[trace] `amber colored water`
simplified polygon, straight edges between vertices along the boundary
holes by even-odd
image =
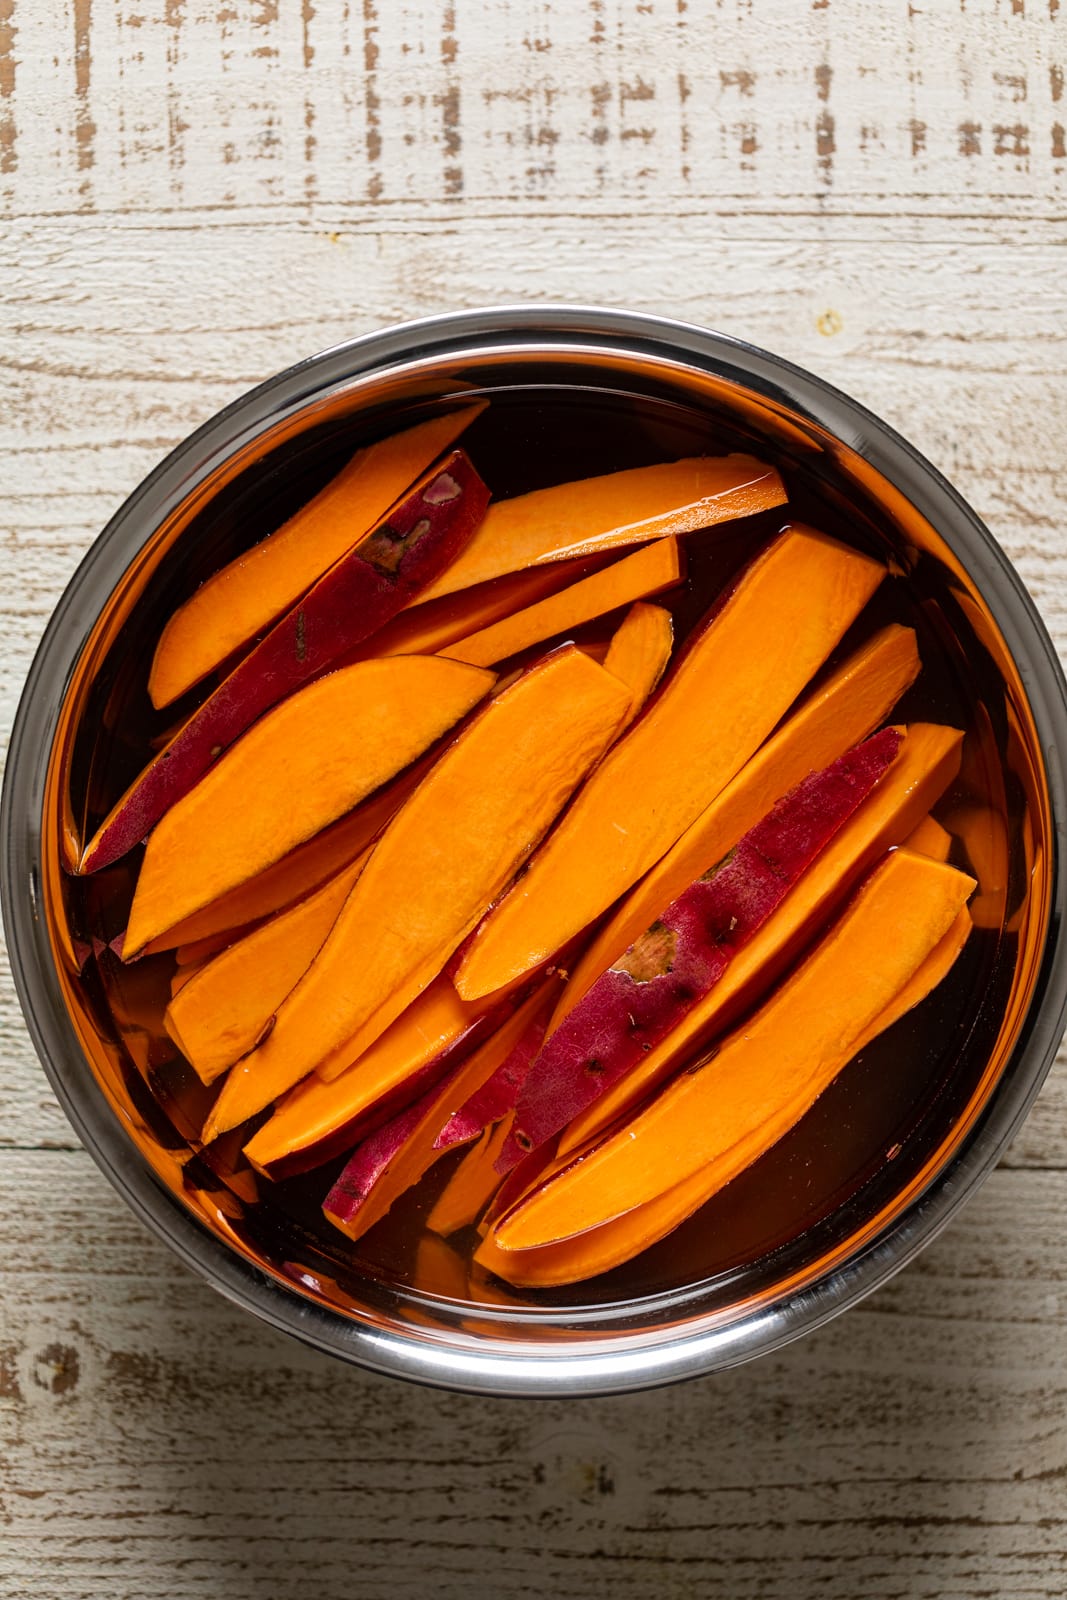
[[[727,1300],[740,1283],[746,1294],[831,1249],[909,1183],[969,1106],[1002,1022],[1015,974],[1018,930],[1025,916],[1032,828],[1011,748],[1013,732],[1002,679],[949,574],[934,555],[903,546],[890,518],[850,492],[832,458],[801,452],[779,461],[791,492],[789,507],[690,537],[685,588],[659,602],[670,605],[681,639],[742,563],[788,521],[806,521],[889,562],[890,575],[833,657],[836,662],[866,635],[893,619],[917,629],[924,672],[894,713],[894,720],[940,720],[966,730],[964,769],[935,812],[949,824],[962,808],[982,807],[991,844],[998,830],[1009,845],[1007,874],[993,873],[957,838],[952,860],[982,876],[1000,925],[976,929],[946,983],[854,1060],[795,1129],[671,1237],[601,1281],[530,1299],[548,1304],[616,1301],[717,1277]],[[278,1186],[252,1180],[232,1139],[222,1151],[189,1153],[214,1092],[201,1087],[161,1027],[175,960],[167,953],[125,967],[108,947],[125,925],[138,859],[132,857],[93,878],[67,882],[68,928],[81,954],[93,949],[81,975],[82,994],[101,1034],[113,1040],[126,1091],[158,1146],[178,1154],[189,1193],[209,1197],[235,1235],[263,1261],[339,1304],[364,1275],[473,1300],[528,1297],[468,1273],[470,1236],[445,1249],[425,1244],[424,1216],[455,1161],[443,1162],[368,1238],[353,1246],[325,1222],[318,1207],[341,1162]],[[151,753],[151,744],[208,686],[161,716],[152,712],[144,689],[151,650],[163,620],[208,572],[277,525],[331,476],[363,438],[333,426],[275,453],[268,471],[244,477],[218,496],[158,570],[99,673],[75,743],[69,776],[76,823],[89,828],[102,815]],[[650,396],[527,382],[494,389],[491,404],[462,441],[497,497],[560,481],[693,454],[760,448],[743,421]],[[572,636],[605,639],[617,618],[609,618]],[[426,414],[425,404],[396,420],[402,426]]]

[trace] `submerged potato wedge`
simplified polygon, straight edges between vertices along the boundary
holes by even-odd
[[[144,955],[175,948],[180,965],[183,960],[183,949],[211,946],[219,950],[262,920],[288,909],[356,860],[366,850],[428,770],[433,758],[426,755],[345,815],[286,853],[283,857],[150,940],[144,948]]]
[[[253,876],[345,812],[407,766],[483,698],[495,681],[494,674],[436,657],[397,657],[354,665],[324,677],[277,706],[222,755],[215,767],[163,817],[149,838],[130,913],[123,958],[130,959],[151,940]]]
[[[551,1027],[556,1028],[594,982],[694,878],[720,860],[777,800],[811,771],[829,764],[882,723],[902,693],[917,676],[920,664],[914,631],[892,623],[853,653],[790,715],[668,851],[621,902],[580,959],[562,995]]]
[[[254,1045],[273,1013],[310,964],[333,924],[366,859],[366,853],[305,899],[228,946],[193,973],[189,982],[173,995],[163,1020],[168,1033],[205,1084],[210,1084]]]
[[[955,923],[976,881],[944,864],[899,849],[886,856],[804,962],[698,1072],[681,1076],[614,1134],[525,1199],[494,1226],[494,1243],[503,1250],[531,1250],[562,1241],[617,1219],[699,1175],[706,1199],[780,1139],[806,1112]]]
[[[485,917],[464,954],[455,979],[460,993],[468,1000],[491,992],[545,961],[609,907],[658,861],[748,760],[819,667],[885,575],[883,566],[812,530],[796,527],[777,538],[751,565],[695,637],[645,715],[636,721],[597,769],[520,880]]]
[[[674,641],[674,625],[670,612],[659,606],[638,600],[629,610],[612,637],[603,662],[606,669],[628,686],[632,696],[628,722],[633,720],[658,685],[669,663]]]
[[[559,592],[441,649],[441,655],[487,667],[628,603],[677,585],[683,577],[683,563],[677,539],[669,536],[644,547]]]
[[[452,744],[385,831],[311,968],[279,1009],[271,1034],[231,1072],[209,1122],[209,1137],[249,1117],[294,1084],[373,1019],[380,1034],[442,968],[495,896],[500,893],[612,738],[628,708],[626,688],[579,651],[568,646],[546,657],[493,699]]]
[[[423,593],[424,602],[520,569],[693,531],[781,505],[787,497],[777,470],[750,456],[737,454],[718,457],[694,457],[561,484],[493,503],[479,530],[453,565]]]
[[[900,843],[954,779],[959,769],[962,735],[956,730],[932,724],[909,724],[903,745],[886,778],[843,827],[791,893],[734,960],[716,988],[697,1002],[636,1068],[572,1121],[560,1139],[560,1153],[579,1148],[641,1101],[687,1059],[697,1045],[710,1039],[780,971],[861,874],[890,847]]]
[[[157,708],[177,698],[278,617],[371,528],[485,408],[477,402],[390,436],[360,451],[330,483],[277,530],[208,579],[170,618],[158,642],[149,677],[149,695]]]

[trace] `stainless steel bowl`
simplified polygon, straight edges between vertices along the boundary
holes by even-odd
[[[53,1089],[86,1147],[128,1204],[186,1263],[224,1294],[271,1324],[324,1350],[378,1371],[460,1390],[511,1395],[593,1394],[635,1389],[724,1368],[777,1348],[853,1304],[906,1264],[940,1229],[995,1165],[1038,1091],[1063,1031],[1067,1003],[1062,862],[1067,691],[1055,653],[1019,578],[980,520],[935,470],[884,423],[822,381],[763,351],[697,327],[617,311],[551,307],[491,309],[411,323],[345,344],[291,368],[233,404],[179,446],[126,502],[87,554],[54,613],[31,669],[13,731],[0,816],[4,923],[27,1024]],[[889,1168],[808,1233],[727,1273],[689,1273],[627,1292],[479,1304],[411,1287],[378,1267],[330,1275],[312,1244],[303,1252],[298,1229],[272,1242],[246,1227],[239,1204],[192,1180],[181,1138],[162,1127],[126,1069],[120,1040],[101,1036],[69,956],[60,855],[65,774],[85,720],[99,714],[100,675],[109,662],[138,663],[143,598],[225,553],[246,486],[270,496],[278,461],[293,463],[345,430],[381,426],[406,406],[473,388],[503,393],[518,382],[574,387],[603,396],[634,394],[728,421],[799,475],[815,474],[905,561],[936,562],[960,609],[975,670],[993,674],[1008,740],[1007,774],[1027,836],[1018,847],[1030,890],[1001,956],[1004,1002],[980,1044],[956,1041],[971,1070],[960,1104],[930,1124],[913,1159]]]

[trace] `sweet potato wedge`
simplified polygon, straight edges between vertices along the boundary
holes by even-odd
[[[194,973],[192,981],[173,997],[164,1017],[165,1029],[205,1084],[210,1084],[254,1045],[278,1006],[310,964],[332,926],[366,859],[366,852],[310,896],[231,945]]]
[[[611,559],[610,552],[604,555],[572,559],[509,574],[425,603],[414,602],[352,653],[354,659],[397,654],[435,653],[455,642],[532,606],[596,572]]]
[[[669,536],[645,546],[560,591],[477,632],[466,636],[440,650],[442,655],[474,665],[489,666],[617,608],[676,585],[683,579],[683,559],[677,539]]]
[[[612,637],[603,664],[605,668],[630,688],[632,697],[628,722],[636,716],[658,684],[669,662],[673,644],[673,620],[669,612],[662,607],[638,601],[631,607]]]
[[[379,1185],[384,1182],[391,1168],[438,1102],[439,1086],[434,1086],[405,1109],[361,1142],[328,1193],[322,1209],[328,1219],[353,1239],[367,1230],[359,1226],[360,1213]]]
[[[288,852],[281,859],[147,942],[143,954],[153,954],[165,949],[222,948],[266,918],[289,908],[356,860],[365,851],[432,766],[432,753],[414,764],[343,817]]]
[[[1007,830],[1003,812],[989,805],[966,804],[954,808],[946,818],[947,830],[962,841],[970,865],[978,881],[978,891],[970,907],[972,919],[976,927],[997,930],[1003,926],[1007,903],[1010,857]]]
[[[543,962],[605,910],[659,860],[755,752],[885,576],[881,565],[812,530],[793,528],[777,539],[754,561],[697,636],[650,707],[606,756],[521,878],[481,922],[456,974],[457,989],[467,1000],[491,992]]]
[[[477,1252],[478,1264],[520,1287],[547,1287],[585,1280],[618,1266],[671,1232],[711,1197],[704,1171],[698,1173],[630,1212],[572,1238],[536,1250],[501,1251],[491,1236],[485,1237]],[[945,936],[853,1047],[850,1059],[854,1058],[876,1037],[929,995],[946,976],[970,934],[972,922],[965,906]],[[574,1157],[565,1157],[552,1168],[552,1176]],[[754,1130],[749,1147],[758,1150],[759,1130]],[[717,1173],[713,1180],[716,1189],[722,1186]],[[444,1221],[452,1220],[445,1204]],[[734,1149],[739,1157],[743,1152],[740,1146]],[[446,1201],[447,1188],[440,1199]]]
[[[358,1239],[385,1215],[398,1198],[416,1183],[446,1151],[437,1142],[439,1134],[457,1109],[494,1074],[539,1013],[547,1014],[556,980],[549,980],[530,995],[485,1043],[419,1104],[420,1115],[414,1128],[405,1121],[403,1138],[390,1148],[384,1161],[379,1161],[377,1145],[370,1161],[364,1146],[358,1148],[324,1201],[323,1212],[349,1238]]]
[[[406,766],[483,698],[495,680],[492,674],[438,657],[396,657],[357,664],[318,680],[273,709],[239,740],[189,794],[172,807],[150,835],[134,895],[124,947],[124,960],[140,952],[149,941],[255,875],[349,809]]]
[[[705,1198],[729,1181],[793,1127],[851,1057],[858,1043],[952,927],[974,886],[974,880],[946,865],[898,849],[884,858],[805,961],[698,1072],[683,1075],[613,1135],[516,1206],[494,1226],[495,1243],[502,1249],[530,1250],[578,1235],[636,1209],[699,1174]]]
[[[879,632],[844,661],[787,719],[622,901],[578,961],[563,992],[551,1028],[557,1027],[597,978],[611,966],[654,919],[696,877],[722,858],[774,803],[812,771],[827,765],[881,724],[897,700],[918,674],[920,664],[914,631],[893,623]]]
[[[267,1177],[311,1168],[353,1147],[357,1136],[350,1131],[364,1122],[370,1112],[399,1092],[404,1084],[435,1063],[447,1065],[501,1023],[517,999],[489,1007],[483,1003],[468,1004],[460,1000],[446,975],[435,979],[367,1050],[349,1055],[343,1071],[326,1081],[313,1073],[289,1092],[248,1144],[245,1155]]]
[[[568,1125],[560,1138],[560,1154],[580,1148],[643,1100],[694,1052],[700,1043],[708,1041],[769,985],[864,871],[888,849],[904,839],[954,779],[959,769],[962,733],[930,723],[908,726],[903,746],[886,777],[843,827],[777,910],[733,960],[722,979],[636,1067]]]
[[[444,1149],[477,1137],[486,1126],[498,1121],[515,1108],[519,1096],[543,1040],[547,1016],[538,1014],[491,1077],[475,1091],[442,1128],[435,1142],[436,1147]]]
[[[725,521],[754,514],[784,503],[787,495],[776,470],[745,454],[718,457],[696,457],[560,484],[492,504],[482,525],[461,556],[423,594],[424,602],[516,570],[672,535],[680,535]]]
[[[512,1134],[498,1161],[498,1171],[505,1174],[531,1150],[544,1143],[642,1061],[696,1003],[714,990],[735,956],[756,934],[834,835],[885,775],[903,742],[899,730],[885,728],[818,772],[808,774],[742,837],[726,858],[688,886],[594,983],[540,1051],[519,1093]]]
[[[234,668],[120,798],[83,853],[79,871],[92,872],[110,864],[143,840],[159,819],[184,796],[253,722],[284,698],[323,673],[350,645],[370,634],[392,615],[460,550],[483,515],[489,493],[462,452],[455,452],[444,465],[423,478],[372,532],[331,567],[306,594]]]
[[[905,847],[918,854],[926,855],[935,860],[947,861],[951,853],[952,845],[952,835],[931,815],[927,815],[903,842]]]
[[[177,698],[293,605],[325,572],[382,519],[423,472],[448,449],[485,406],[478,402],[396,434],[358,452],[334,480],[275,532],[207,580],[170,619],[158,642],[149,677],[149,694],[158,708]]]
[[[230,1073],[211,1119],[216,1133],[253,1114],[294,1084],[373,1019],[380,1034],[441,969],[477,921],[484,908],[501,891],[611,739],[629,703],[624,686],[571,646],[542,660],[491,701],[452,744],[384,832],[317,958],[278,1012],[271,1034]],[[422,659],[458,672],[480,671],[435,657]]]
[[[445,1237],[474,1223],[482,1213],[501,1181],[494,1167],[511,1128],[512,1116],[506,1115],[498,1122],[488,1124],[475,1144],[466,1153],[432,1207],[426,1224],[431,1231]]]
[[[459,1048],[443,1051],[352,1116],[331,1119],[337,1123],[319,1136],[285,1150],[279,1142],[274,1146],[254,1146],[256,1136],[245,1145],[244,1153],[253,1168],[272,1181],[280,1181],[312,1171],[343,1156],[372,1135],[393,1122],[417,1100],[423,1098],[456,1069],[464,1051]],[[299,1088],[325,1087],[319,1080],[309,1077]],[[230,1137],[228,1133],[220,1136],[217,1143]]]

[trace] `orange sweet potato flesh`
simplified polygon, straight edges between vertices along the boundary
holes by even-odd
[[[478,666],[492,666],[538,643],[564,633],[621,606],[676,585],[684,576],[682,556],[677,538],[668,537],[652,543],[531,606],[445,647],[440,654]]]
[[[173,997],[163,1019],[167,1031],[204,1083],[210,1084],[254,1045],[279,1005],[310,964],[332,926],[366,859],[366,853],[311,895],[231,945],[197,971],[192,981]]]
[[[484,407],[476,403],[422,423],[358,452],[339,475],[283,526],[208,579],[170,618],[158,642],[149,677],[149,695],[157,709],[174,700],[290,607],[314,582],[383,517],[404,492],[455,440]]]
[[[501,1026],[454,1074],[450,1074],[437,1094],[431,1097],[422,1118],[353,1215],[343,1219],[327,1209],[326,1216],[351,1239],[359,1239],[385,1215],[398,1198],[414,1185],[446,1151],[435,1146],[441,1129],[464,1103],[500,1066],[538,1015],[548,1009],[557,980],[549,980],[530,995]]]
[[[313,1073],[289,1092],[248,1144],[245,1152],[252,1165],[267,1175],[301,1153],[325,1145],[337,1132],[356,1122],[424,1068],[479,1032],[483,1021],[493,1021],[485,1003],[468,1004],[460,1000],[446,975],[435,979],[366,1051],[348,1054],[344,1069],[327,1082]]]
[[[380,629],[352,653],[351,660],[395,654],[434,653],[535,604],[593,573],[610,560],[610,554],[563,561],[506,575],[423,604],[416,601]]]
[[[827,766],[881,725],[898,698],[918,674],[920,664],[914,631],[894,624],[882,630],[847,659],[791,715],[633,889],[592,942],[572,973],[551,1024],[554,1030],[589,988],[693,881],[720,860],[763,815],[810,772]]]
[[[314,682],[266,714],[220,758],[215,767],[161,819],[148,840],[130,912],[124,957],[138,954],[149,941],[255,875],[348,810],[404,768],[486,695],[495,680],[492,674],[438,657],[396,657],[353,665]]]
[[[474,1146],[467,1151],[433,1206],[426,1224],[434,1233],[446,1236],[474,1223],[490,1200],[501,1181],[493,1166],[509,1134],[513,1118],[512,1112],[495,1124],[488,1125]]]
[[[221,949],[242,931],[296,903],[350,864],[363,853],[428,771],[433,759],[429,755],[413,765],[349,813],[298,846],[270,866],[148,942],[143,953],[152,954],[165,949],[178,949],[196,947]]]
[[[455,1302],[469,1299],[466,1261],[436,1234],[428,1233],[421,1237],[416,1248],[414,1276],[422,1294],[433,1294]],[[434,1320],[415,1312],[415,1318],[430,1322]]]
[[[198,973],[206,963],[198,963],[185,966],[178,965],[170,982],[170,991],[172,1000],[179,994]]]
[[[465,952],[454,981],[467,1000],[493,991],[544,961],[603,912],[660,859],[755,752],[855,618],[884,575],[881,565],[814,531],[797,526],[779,537],[753,562],[696,637],[653,702],[604,759],[516,885],[483,920]]]
[[[571,1237],[618,1218],[699,1174],[705,1198],[723,1186],[791,1129],[851,1057],[869,1029],[952,927],[974,886],[974,879],[944,864],[899,849],[886,856],[805,961],[699,1071],[681,1076],[620,1130],[522,1202],[494,1226],[495,1243],[503,1249],[530,1250]]]
[[[952,850],[952,835],[931,815],[926,815],[904,842],[905,847],[919,854],[926,855],[935,860],[947,861]]]
[[[970,865],[978,881],[979,890],[970,908],[975,925],[981,928],[997,930],[1003,926],[1007,901],[1009,870],[1009,848],[1007,831],[1003,813],[987,805],[967,804],[955,808],[946,818],[947,829],[962,841]]]
[[[574,647],[565,647],[543,659],[497,696],[464,729],[386,829],[314,963],[281,1007],[267,1039],[231,1072],[212,1115],[211,1128],[217,1133],[252,1115],[313,1070],[317,1064],[372,1021],[380,1034],[442,968],[492,901],[499,894],[611,740],[627,708],[628,696],[622,685]],[[455,670],[478,671],[437,658],[424,658]]]
[[[673,620],[669,612],[662,607],[639,601],[632,605],[611,639],[602,665],[631,690],[631,706],[627,721],[636,716],[658,684],[669,662],[673,646]]]
[[[672,1231],[710,1198],[713,1191],[723,1186],[721,1169],[710,1174],[713,1189],[709,1191],[708,1176],[702,1170],[645,1204],[577,1236],[541,1248],[521,1251],[502,1251],[491,1236],[484,1239],[476,1258],[480,1265],[521,1287],[547,1287],[582,1281],[619,1266]],[[971,933],[972,921],[965,906],[945,935],[851,1049],[851,1060],[875,1038],[928,996],[947,975]],[[756,1129],[733,1149],[733,1160],[740,1171],[743,1158],[758,1159],[762,1130]],[[562,1170],[574,1157],[563,1157],[530,1186],[530,1191]]]
[[[225,949],[247,930],[229,930],[214,935],[186,942],[174,948],[174,955],[178,968],[198,968]]]
[[[650,1051],[635,1071],[615,1085],[570,1124],[559,1140],[561,1154],[579,1148],[641,1101],[766,987],[862,872],[891,847],[900,843],[950,784],[959,770],[962,733],[939,725],[915,723],[908,728],[902,748],[882,783],[844,826],[771,917],[737,956],[716,988],[693,1007],[670,1034]]]
[[[681,535],[730,519],[752,515],[784,503],[787,496],[777,471],[749,456],[738,454],[719,457],[696,457],[560,484],[492,504],[480,527],[453,565],[422,593],[424,602],[510,572],[670,535]]]

